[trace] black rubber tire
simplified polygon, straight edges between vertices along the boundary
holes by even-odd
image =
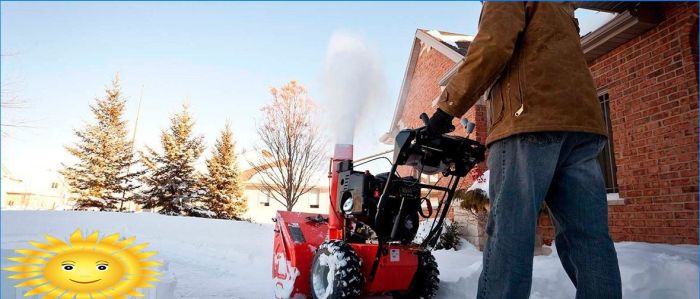
[[[350,299],[359,298],[362,293],[364,285],[364,278],[362,272],[362,262],[349,244],[339,240],[331,240],[323,243],[318,247],[311,266],[309,281],[312,298],[317,299]],[[320,280],[324,273],[328,273],[328,271],[323,272],[323,266],[320,259],[323,256],[329,257],[332,256],[336,259],[346,261],[338,265],[334,272],[332,284],[332,292],[326,297],[319,297],[319,291],[315,289],[315,282]]]
[[[437,263],[430,251],[424,251],[419,253],[418,254],[418,267],[415,275],[412,281],[410,288],[407,292],[394,294],[394,299],[430,299],[435,297],[439,289],[439,272]]]

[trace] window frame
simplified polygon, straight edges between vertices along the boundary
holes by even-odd
[[[262,190],[262,192],[263,196],[258,197],[260,198],[259,201],[260,205],[267,207],[270,206],[270,202],[271,192],[270,190]]]
[[[313,196],[308,197],[309,201],[309,207],[312,208],[319,208],[320,206],[320,191],[317,189],[316,191],[315,189],[312,195]],[[315,200],[315,205],[314,203]]]
[[[617,177],[617,164],[615,159],[614,140],[612,126],[612,122],[610,114],[610,95],[607,89],[598,90],[597,97],[602,112],[605,127],[606,129],[607,137],[605,146],[597,158],[600,164],[601,170],[604,176],[606,193],[608,203],[612,205],[624,204],[624,199],[620,198],[619,193],[619,185]]]

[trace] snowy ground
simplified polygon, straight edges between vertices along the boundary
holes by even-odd
[[[139,243],[149,242],[149,249],[158,251],[157,258],[167,262],[176,282],[175,296],[181,298],[272,298],[271,270],[272,226],[238,222],[182,217],[172,217],[150,214],[131,214],[87,212],[14,211],[1,211],[1,249],[27,248],[30,240],[40,241],[45,233],[65,239],[76,227],[86,231],[98,230],[102,233],[120,233],[127,236],[136,236]],[[637,299],[650,298],[668,299],[681,298],[698,299],[698,246],[678,246],[625,242],[616,244],[621,266],[624,297]],[[441,287],[438,298],[474,298],[477,280],[481,266],[481,253],[467,244],[461,251],[437,251],[436,255],[441,273]],[[532,298],[574,298],[575,291],[561,267],[555,251],[551,256],[535,257]]]

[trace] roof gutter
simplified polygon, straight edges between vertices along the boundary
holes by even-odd
[[[581,44],[586,61],[590,63],[599,57],[618,47],[657,25],[659,23],[659,19],[653,8],[653,5],[641,5],[636,10],[628,10],[616,16],[606,24],[581,38]]]

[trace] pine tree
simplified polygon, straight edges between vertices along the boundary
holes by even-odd
[[[156,208],[161,214],[174,215],[205,216],[201,198],[204,193],[201,183],[201,175],[196,172],[194,165],[204,151],[203,136],[193,136],[193,130],[194,122],[188,110],[187,106],[183,106],[183,111],[172,116],[170,128],[161,132],[161,140],[164,153],[160,153],[147,146],[148,154],[143,156],[143,162],[149,170],[142,180],[149,187],[143,193],[141,201],[143,208]]]
[[[450,224],[444,223],[442,233],[440,236],[435,248],[438,249],[451,249],[458,250],[460,243],[460,239],[459,235],[460,225],[455,221]]]
[[[212,157],[206,161],[208,173],[204,180],[207,191],[205,198],[205,205],[208,211],[212,212],[216,218],[229,219],[240,219],[247,209],[247,203],[243,195],[243,189],[235,151],[235,145],[229,124],[226,125],[212,151]]]
[[[73,193],[77,195],[76,209],[95,208],[108,211],[122,210],[124,202],[135,200],[134,190],[140,187],[136,183],[136,178],[142,174],[131,167],[138,162],[133,153],[133,144],[128,139],[127,121],[123,119],[126,101],[122,96],[118,74],[113,81],[112,86],[105,89],[106,96],[96,99],[94,104],[90,105],[91,110],[96,120],[95,123],[88,124],[82,129],[78,129],[74,131],[79,140],[72,146],[64,147],[79,161],[75,164],[70,166],[64,166],[61,172],[66,179]]]

